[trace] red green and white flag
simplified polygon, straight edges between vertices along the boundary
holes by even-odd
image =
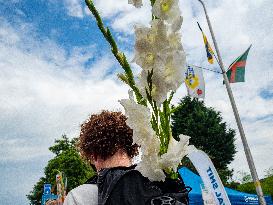
[[[245,70],[246,62],[249,51],[251,47],[251,44],[248,49],[232,63],[229,67],[228,71],[226,73],[230,83],[243,82],[245,82]]]

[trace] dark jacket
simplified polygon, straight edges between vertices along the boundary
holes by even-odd
[[[98,187],[98,205],[148,205],[152,204],[156,205],[167,204],[169,205],[182,204],[176,199],[175,194],[167,194],[163,193],[161,189],[147,178],[142,176],[140,172],[136,170],[134,170],[135,166],[130,167],[117,167],[113,168],[105,169],[99,172],[98,176],[88,183],[97,183]]]

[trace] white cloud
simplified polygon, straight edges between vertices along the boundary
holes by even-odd
[[[82,18],[84,16],[84,12],[83,8],[81,4],[81,1],[77,0],[64,0],[64,3],[67,8],[68,12],[68,13],[70,16]]]
[[[1,150],[0,156],[0,161],[13,161],[28,160],[38,156],[49,155],[48,146],[53,143],[55,138],[59,138],[64,132],[70,137],[77,136],[80,124],[87,118],[90,113],[99,111],[103,109],[112,109],[116,110],[119,106],[118,100],[127,96],[127,87],[122,85],[106,73],[114,66],[114,60],[106,56],[94,56],[97,49],[94,44],[85,48],[75,48],[70,56],[60,47],[50,40],[38,41],[32,36],[19,32],[7,23],[0,26],[0,67],[1,71],[0,80],[0,91],[1,95],[0,102],[0,127],[1,139],[0,144],[6,144]],[[84,64],[88,59],[96,57],[95,62],[89,68],[85,68]],[[27,50],[24,47],[26,37],[30,43]]]
[[[121,13],[122,12],[129,12],[133,10],[133,6],[128,4],[127,0],[118,1],[114,0],[108,0],[106,4],[105,1],[95,0],[94,1],[94,3],[97,9],[101,15],[103,17],[110,18],[115,16]]]
[[[0,17],[0,21],[1,21],[3,26],[1,27],[0,28],[0,42],[3,43],[7,44],[12,45],[18,42],[20,39],[19,35],[15,33],[14,29],[13,28],[8,26],[5,22],[3,18]]]
[[[151,19],[151,7],[149,1],[145,1],[144,0],[143,5],[140,9],[134,8],[129,11],[124,11],[119,14],[112,22],[112,28],[117,31],[122,32],[128,33],[129,34],[133,34],[134,30],[133,27],[135,24],[139,24],[148,25]]]
[[[114,64],[114,57],[110,56],[104,56],[100,59],[93,65],[91,70],[90,71],[89,76],[93,79],[101,80],[105,75],[106,77],[107,72],[111,69]]]
[[[151,8],[150,3],[149,1],[145,1],[143,2],[143,6],[139,9],[129,4],[127,0],[120,1],[112,0],[107,0],[107,5],[104,1],[98,0],[96,0],[93,2],[104,21],[109,20],[111,24],[109,25],[117,32],[124,32],[128,34],[133,34],[133,25],[137,23],[140,23],[146,25],[150,22],[151,18]],[[85,14],[90,15],[91,13],[87,7],[85,7]]]

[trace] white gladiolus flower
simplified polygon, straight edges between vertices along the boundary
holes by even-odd
[[[136,84],[139,89],[140,92],[142,96],[146,97],[146,93],[145,88],[148,88],[147,77],[148,76],[147,71],[146,73],[143,69],[140,74],[137,77]]]
[[[136,40],[135,45],[135,54],[134,61],[145,70],[150,70],[156,66],[156,64],[160,64],[161,62],[159,53],[168,46],[167,33],[167,28],[163,21],[156,19],[154,20],[153,20],[151,24],[151,28],[149,28],[142,26],[136,26],[135,29]]]
[[[158,77],[157,78],[154,74],[153,80],[153,84],[154,82],[152,89],[152,97],[156,102],[156,103],[159,108],[161,104],[167,99],[167,95],[170,91],[170,90],[162,80],[162,78]]]
[[[138,87],[141,93],[144,97],[146,96],[147,80],[148,71],[153,70],[152,83],[153,83],[152,96],[159,106],[166,100],[168,92],[172,91],[176,91],[179,86],[183,83],[184,79],[184,71],[186,68],[185,61],[185,54],[181,42],[181,37],[180,33],[172,31],[179,29],[181,25],[182,21],[182,17],[178,16],[176,25],[172,28],[168,28],[164,21],[158,19],[154,19],[151,23],[151,28],[140,26],[135,27],[136,40],[135,47],[135,55],[134,60],[143,70],[138,78]]]
[[[189,146],[189,141],[190,137],[183,135],[179,135],[180,141],[176,141],[175,139],[171,137],[169,144],[168,151],[160,157],[158,156],[157,152],[150,152],[143,154],[142,155],[142,161],[137,165],[136,169],[140,171],[143,175],[153,181],[164,181],[166,176],[162,170],[171,168],[175,171],[177,171],[177,168],[182,159],[188,154],[196,149],[194,146]],[[148,143],[145,147],[147,148],[153,145]]]
[[[174,32],[174,33],[180,30],[181,26],[182,26],[183,18],[182,16],[178,16],[178,17],[175,18],[177,19],[174,19],[171,26],[172,32]]]
[[[165,54],[161,56],[164,61],[160,61],[161,64],[154,68],[153,72],[152,81],[153,85],[151,94],[153,99],[156,101],[159,107],[166,99],[168,94],[171,90],[176,91],[180,85],[184,82],[184,75],[186,67],[186,62],[185,55],[183,51],[173,51],[175,52]],[[148,88],[147,77],[147,73],[144,69],[138,77],[137,85],[142,95],[146,97],[146,92],[145,88]]]
[[[126,122],[129,127],[133,129],[133,139],[134,143],[136,143],[141,146],[141,152],[142,154],[141,161],[138,165],[137,168],[143,175],[147,177],[151,180],[164,180],[165,176],[160,166],[158,154],[160,149],[160,142],[153,129],[152,129],[150,120],[151,118],[151,114],[149,108],[146,107],[135,102],[132,95],[132,92],[129,92],[130,99],[124,99],[120,100],[121,105],[125,108],[125,113],[128,118]]]
[[[157,136],[155,134],[152,139],[147,140],[144,144],[142,144],[141,150],[142,156],[142,160],[145,161],[144,158],[148,158],[146,157],[149,156],[158,155],[158,154],[160,150],[160,142]]]
[[[149,108],[146,107],[142,105],[136,103],[132,97],[129,98],[131,99],[123,99],[119,101],[122,106],[124,107],[125,111],[125,113],[128,118],[126,122],[129,127],[133,129],[133,142],[141,146],[145,144],[147,141],[151,141],[153,138],[154,132],[151,126],[150,120],[151,118],[151,114]]]
[[[146,92],[145,87],[148,88],[147,81],[148,69],[150,72],[153,68],[153,75],[152,79],[153,83],[152,96],[159,107],[166,99],[168,94],[171,90],[175,91],[184,81],[184,69],[186,69],[185,60],[186,62],[185,54],[181,42],[181,37],[179,33],[168,32],[167,28],[163,21],[156,19],[151,22],[152,25],[151,28],[143,27],[135,27],[136,36],[135,51],[135,56],[134,60],[137,64],[143,68],[143,70],[138,78],[138,86],[142,95],[146,97]]]
[[[170,90],[163,81],[163,78],[159,76],[164,74],[163,70],[164,66],[165,65],[161,65],[162,69],[159,69],[159,67],[157,67],[158,69],[154,71],[154,73],[152,79],[152,83],[153,83],[152,87],[152,91],[151,93],[153,100],[155,100],[158,106],[159,106],[166,100],[167,96],[167,95]],[[145,88],[147,88],[148,90],[147,75],[146,71],[142,70],[141,74],[138,76],[138,80],[136,83],[138,88],[139,88],[141,95],[147,98]]]
[[[133,4],[136,8],[140,8],[143,4],[142,5],[142,0],[128,0],[129,5],[130,4]]]
[[[125,108],[125,113],[128,118],[126,122],[129,127],[133,129],[133,142],[141,146],[142,152],[143,155],[147,155],[151,153],[159,153],[160,146],[160,142],[153,129],[150,121],[151,117],[150,109],[149,108],[142,105],[136,103],[133,98],[132,94],[132,90],[131,92],[129,92],[130,99],[124,99],[120,100],[121,105]]]
[[[175,171],[177,170],[177,167],[185,155],[186,156],[189,152],[189,151],[193,149],[192,146],[189,146],[189,141],[190,137],[185,135],[180,134],[179,137],[180,141],[176,141],[172,136],[170,139],[167,153],[166,153],[161,156],[160,162],[162,169],[171,168]]]
[[[172,168],[176,171],[178,165],[186,154],[187,154],[187,147],[189,143],[189,137],[183,135],[182,137],[180,134],[180,141],[176,141],[172,136],[169,143],[169,144],[167,153],[163,154],[161,157],[160,163],[163,169],[164,168]]]
[[[184,52],[180,51],[177,51],[167,56],[164,72],[163,76],[166,87],[170,90],[176,91],[181,84],[183,83],[184,79],[184,75],[186,67],[186,61]]]
[[[166,176],[165,175],[162,169],[162,167],[160,167],[159,158],[156,152],[155,154],[146,155],[142,156],[142,161],[137,165],[136,169],[141,172],[143,176],[147,177],[152,181],[164,181]]]
[[[142,154],[141,161],[137,166],[136,169],[140,171],[143,175],[153,181],[158,181],[165,180],[165,175],[162,169],[172,168],[176,171],[177,166],[181,161],[184,156],[188,153],[189,136],[180,135],[180,142],[176,141],[171,137],[169,144],[168,151],[160,157],[158,155],[160,147],[160,142],[153,129],[152,129],[150,121],[151,115],[149,108],[146,107],[135,102],[132,95],[132,92],[130,92],[130,99],[124,99],[119,101],[124,108],[126,113],[127,118],[127,123],[133,130],[133,138],[134,142],[141,146],[141,150]]]
[[[160,19],[165,20],[170,23],[178,19],[176,18],[182,15],[181,14],[179,7],[179,0],[157,0],[153,6],[152,11],[153,14]]]
[[[177,0],[156,0],[153,6],[152,11],[153,15],[157,17],[150,22],[151,27],[139,26],[135,26],[135,51],[134,62],[140,66],[142,70],[135,84],[143,97],[147,99],[147,91],[151,94],[152,100],[156,101],[156,106],[160,109],[161,104],[166,100],[169,92],[177,90],[184,80],[184,75],[186,68],[186,56],[181,41],[181,36],[179,32],[183,21]],[[149,108],[136,103],[133,96],[133,91],[129,91],[129,99],[120,100],[121,105],[125,108],[125,113],[128,118],[126,122],[129,127],[133,129],[133,142],[141,146],[141,162],[137,165],[136,169],[140,171],[143,175],[153,181],[164,181],[166,177],[163,170],[169,170],[170,168],[176,171],[178,165],[184,156],[188,154],[194,147],[189,145],[189,136],[179,135],[180,141],[176,141],[173,137],[170,137],[167,153],[159,156],[160,148],[160,140],[153,128],[151,122],[151,112]],[[128,3],[138,7],[142,7],[142,0],[128,0]],[[147,81],[148,73],[152,71],[153,74],[151,79],[152,83]],[[160,132],[164,129],[159,122]],[[163,130],[165,132],[170,132],[170,130]],[[161,138],[164,134],[160,133]],[[152,86],[149,89],[148,84]]]
[[[181,41],[181,34],[179,33],[170,33],[168,36],[168,41],[169,49],[168,47],[169,52],[175,51],[180,50],[178,51],[183,51],[184,53],[183,47]]]

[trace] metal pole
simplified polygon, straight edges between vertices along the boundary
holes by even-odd
[[[228,94],[230,100],[237,124],[241,138],[243,145],[248,164],[256,190],[257,194],[259,198],[259,201],[261,205],[266,205],[266,202],[264,198],[263,193],[259,179],[257,173],[251,153],[247,142],[243,128],[237,108],[235,102],[229,81],[226,74],[222,60],[214,34],[205,5],[203,1],[202,0],[198,0],[202,5],[204,10],[209,28],[213,41],[216,51],[221,69],[223,74],[224,80]]]

